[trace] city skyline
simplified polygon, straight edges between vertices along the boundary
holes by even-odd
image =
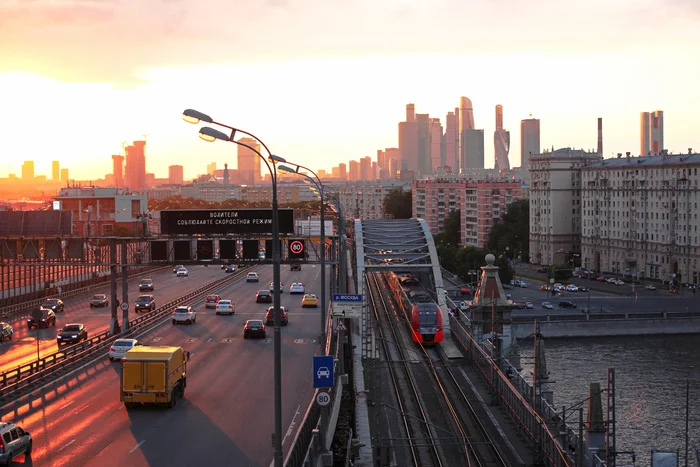
[[[700,9],[691,2],[650,0],[644,4],[623,0],[612,5],[598,0],[581,5],[545,0],[536,4],[510,1],[505,16],[498,5],[449,2],[442,6],[410,1],[377,4],[356,0],[337,5],[310,0],[235,6],[216,0],[204,0],[200,4],[144,2],[139,11],[120,8],[117,3],[64,0],[53,2],[14,2],[0,7],[0,42],[14,45],[0,50],[0,88],[8,90],[0,120],[0,177],[20,173],[22,160],[34,160],[36,173],[52,174],[51,162],[58,159],[78,181],[112,173],[110,156],[120,152],[122,141],[134,141],[149,133],[147,171],[166,179],[169,165],[183,165],[187,179],[206,170],[187,161],[202,159],[235,165],[236,154],[228,144],[204,144],[179,118],[183,108],[194,108],[260,136],[275,153],[291,161],[328,171],[339,163],[374,155],[379,148],[398,147],[396,123],[403,119],[405,102],[415,102],[424,113],[440,118],[444,131],[446,112],[459,106],[454,96],[470,96],[476,127],[491,135],[495,130],[491,109],[498,104],[505,106],[504,127],[511,129],[511,147],[520,147],[519,123],[530,115],[542,121],[541,146],[595,148],[595,118],[605,118],[607,157],[639,148],[639,113],[649,109],[664,109],[664,144],[672,153],[700,147],[700,136],[695,132],[700,91],[693,81],[700,68],[694,44],[700,43]],[[683,73],[640,71],[630,80],[630,70],[644,70],[650,56],[663,55],[665,70],[682,69]],[[494,167],[494,146],[485,144],[485,166]],[[227,13],[248,19],[231,30]],[[458,26],[469,16],[471,28],[468,41]],[[510,166],[521,165],[517,153],[510,152]],[[255,39],[259,30],[269,31],[266,42]],[[574,16],[579,29],[573,33],[567,25]]]

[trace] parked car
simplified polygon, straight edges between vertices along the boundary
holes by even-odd
[[[259,282],[259,277],[257,273],[255,272],[251,272],[247,274],[246,278],[246,282]]]
[[[109,306],[109,299],[107,295],[105,294],[95,294],[90,300],[90,306],[91,308],[96,307],[105,307]]]
[[[0,322],[0,341],[8,340],[12,340],[13,333],[14,333],[13,329],[11,325],[5,322]]]
[[[155,299],[153,295],[140,295],[137,299],[135,303],[135,312],[149,312],[155,310],[156,306]]]
[[[187,277],[188,275],[188,271],[186,268],[182,267],[181,268],[177,270],[176,275],[178,277]]]
[[[652,284],[649,284],[645,286],[645,288],[646,290],[653,291],[657,290],[656,286]]]
[[[219,295],[217,294],[211,294],[207,296],[205,300],[205,308],[216,308],[217,303],[221,300]]]
[[[172,323],[173,325],[181,323],[194,324],[196,321],[196,311],[190,306],[178,306],[172,314]]]
[[[290,268],[291,271],[301,271],[301,265],[299,264],[292,264]]]
[[[267,309],[265,325],[274,325],[274,317],[273,312],[274,308],[275,307],[271,306]],[[288,315],[286,307],[280,305],[280,317],[282,325],[288,325]]]
[[[576,304],[573,303],[569,301],[560,301],[559,304],[559,308],[566,308],[573,309],[577,308]]]
[[[315,294],[305,294],[302,299],[302,307],[314,307],[314,308],[318,307],[318,299]]]
[[[581,292],[587,292],[590,290],[587,287],[583,286],[576,286],[578,287],[578,291]]]
[[[63,312],[64,310],[64,303],[62,300],[55,298],[52,298],[45,300],[44,304],[40,308],[45,308],[53,310],[55,312]]]
[[[38,322],[32,314],[27,320],[28,329],[37,328],[47,327],[56,325],[56,320],[55,313],[50,309],[41,308]]]
[[[118,360],[124,357],[127,351],[137,346],[142,346],[143,344],[136,339],[117,339],[112,345],[109,350],[108,356],[110,361]]]
[[[76,343],[87,340],[88,338],[88,333],[86,328],[84,324],[76,323],[66,325],[61,329],[57,335],[57,342],[58,346],[63,344]]]
[[[25,431],[17,425],[11,422],[0,422],[0,465],[12,465],[13,459],[24,453],[27,457],[31,456],[33,442],[30,433]],[[24,463],[28,463],[26,458]]]
[[[259,290],[256,295],[256,303],[272,303],[273,299],[273,297],[269,290]]]
[[[304,294],[305,292],[305,287],[303,283],[299,282],[295,282],[290,285],[290,288],[289,293],[292,294]]]
[[[537,269],[537,272],[540,273],[546,273],[548,272],[548,268],[546,267],[541,267]]]
[[[251,337],[255,337],[266,338],[266,327],[262,320],[247,320],[244,327],[244,339]]]
[[[541,307],[545,309],[552,309],[554,308],[552,304],[549,302],[542,302]]]
[[[154,291],[154,284],[153,280],[149,278],[145,278],[140,281],[139,286],[139,292],[150,291]]]
[[[224,314],[228,314],[232,315],[235,314],[235,303],[231,300],[220,300],[216,305],[215,315]]]

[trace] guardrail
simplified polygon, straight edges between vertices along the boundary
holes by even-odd
[[[570,313],[539,315],[515,316],[511,315],[511,319],[512,323],[532,323],[535,319],[539,322],[552,322],[573,321],[571,322],[618,320],[661,319],[688,318],[699,318],[700,312],[688,311],[671,311],[649,312],[639,312],[631,311],[629,312],[593,311],[589,313]]]
[[[57,373],[69,371],[89,358],[101,352],[105,352],[113,341],[142,331],[150,325],[158,325],[160,320],[172,312],[173,307],[207,294],[222,284],[241,276],[241,274],[226,275],[226,276],[195,291],[171,301],[151,312],[129,321],[129,329],[120,333],[113,335],[106,331],[81,343],[46,356],[12,370],[8,370],[0,374],[0,403],[5,403],[22,395],[22,392],[28,389],[33,390],[33,386],[44,382],[55,377]]]
[[[20,312],[24,312],[40,306],[45,302],[46,297],[35,299],[12,305],[0,309],[0,318],[4,318]],[[81,295],[94,289],[104,287],[106,282],[109,282],[109,275],[107,275],[108,280],[97,280],[97,282],[68,291],[50,296],[57,296],[63,299],[69,299]],[[129,275],[129,277],[138,277],[156,272],[160,269],[169,269],[169,266],[166,267],[158,266],[141,271]],[[121,272],[119,272],[117,277],[121,277]]]

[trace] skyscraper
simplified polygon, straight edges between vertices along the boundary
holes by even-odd
[[[459,134],[458,129],[459,117],[453,112],[448,112],[446,118],[446,127],[444,137],[444,141],[445,159],[444,164],[450,167],[454,173],[458,173],[459,169]]]
[[[126,184],[131,190],[136,191],[143,190],[146,186],[145,148],[146,141],[134,141],[133,145],[125,147],[126,155],[126,165],[125,174]]]
[[[60,170],[61,176],[61,181],[68,181],[69,179],[69,170],[68,168],[64,168]]]
[[[359,180],[364,180],[366,181],[374,179],[372,172],[372,164],[371,157],[367,156],[360,159],[359,168]]]
[[[27,180],[34,180],[35,176],[34,163],[34,161],[24,161],[24,162],[21,169],[22,173],[22,179]]]
[[[416,114],[416,118],[418,133],[417,164],[417,171],[422,175],[426,175],[431,173],[431,130],[429,114]]]
[[[510,168],[508,157],[510,142],[510,136],[509,131],[503,129],[503,107],[500,105],[496,105],[495,109],[496,115],[496,129],[494,133],[495,165],[496,170],[509,170]]]
[[[444,158],[445,156],[443,149],[443,131],[440,119],[436,118],[430,118],[430,173],[438,173],[438,168],[444,166],[445,162]]]
[[[460,172],[464,173],[469,168],[484,168],[484,131],[475,129],[472,103],[470,99],[466,97],[460,97]]]
[[[347,180],[347,165],[344,163],[339,163],[338,168],[338,178],[341,180]]]
[[[663,133],[663,111],[658,110],[651,112],[642,112],[640,116],[640,156],[655,155],[659,155],[664,148]]]
[[[60,179],[60,172],[59,161],[52,161],[52,180],[55,181],[59,181]]]
[[[261,159],[254,151],[244,146],[238,145],[238,176],[240,184],[252,185],[259,184],[261,180]],[[240,139],[239,142],[253,148],[259,152],[260,150],[260,145],[255,139],[246,137]]]
[[[349,163],[348,181],[356,181],[360,180],[360,165],[357,161],[351,160]]]
[[[540,154],[540,119],[529,118],[521,121],[521,168],[528,168],[530,154]]]
[[[124,185],[123,164],[124,160],[124,156],[120,155],[112,155],[113,165],[113,178],[115,186],[119,187]]]
[[[414,104],[407,104],[406,109],[406,121],[398,123],[399,139],[399,145],[400,161],[399,170],[418,170],[418,125],[416,121],[415,110]]]
[[[182,185],[184,178],[183,165],[173,165],[168,167],[169,173],[169,183],[172,184]]]

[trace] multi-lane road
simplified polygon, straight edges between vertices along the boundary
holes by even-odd
[[[180,345],[191,353],[185,399],[173,409],[148,408],[126,411],[119,399],[119,363],[110,363],[106,357],[73,373],[63,382],[37,391],[26,400],[19,401],[3,408],[3,419],[12,419],[33,435],[34,451],[24,465],[77,465],[114,466],[205,465],[268,466],[272,459],[272,436],[274,423],[272,326],[265,340],[243,340],[243,325],[246,319],[264,319],[268,304],[255,304],[255,293],[260,289],[267,289],[272,279],[272,266],[253,268],[260,273],[260,283],[246,283],[243,275],[216,292],[236,302],[235,316],[216,316],[213,309],[206,310],[202,300],[191,304],[198,312],[197,324],[173,326],[169,319],[164,319],[162,325],[138,338],[148,345]],[[307,292],[319,293],[320,268],[307,263],[300,271],[292,272],[287,265],[282,267],[282,278],[285,288],[281,303],[289,309],[289,326],[282,328],[282,375],[284,447],[286,453],[313,393],[311,378],[312,356],[319,353],[320,309],[301,309],[301,295],[289,296],[288,287],[294,281],[305,282]],[[154,274],[156,301],[164,303],[225,275],[218,267],[195,266],[189,269],[189,277],[177,278],[171,273]],[[107,329],[110,315],[108,309],[90,309],[86,298],[67,302],[65,314],[59,313],[57,329],[66,322],[84,322],[92,334]],[[7,366],[7,358],[31,354],[34,330],[29,334],[20,324],[15,342],[2,344],[1,362]],[[46,352],[55,349],[55,329],[43,329]],[[130,302],[138,295],[135,281],[129,289]]]

